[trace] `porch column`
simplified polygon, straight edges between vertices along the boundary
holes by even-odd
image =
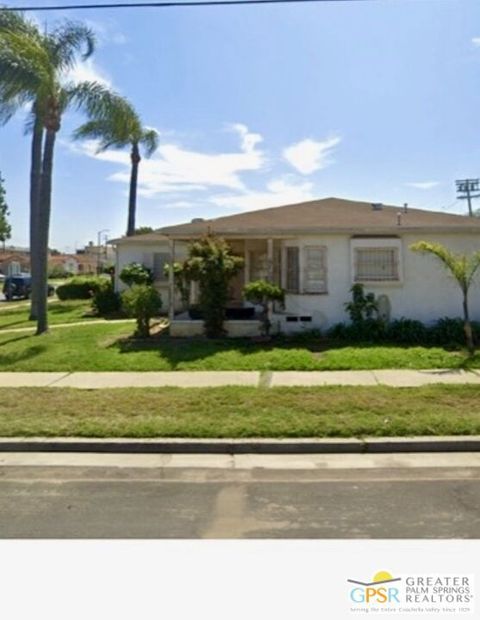
[[[170,258],[169,263],[169,308],[168,314],[170,322],[174,321],[175,309],[175,276],[174,272],[175,252],[175,242],[173,239],[169,239]]]
[[[270,238],[267,241],[267,273],[268,271],[267,280],[273,284],[274,278],[274,240]],[[268,318],[271,322],[273,315],[273,302],[270,301],[268,304]]]
[[[249,284],[250,278],[250,255],[248,247],[248,243],[246,239],[244,242],[244,285],[245,285]]]

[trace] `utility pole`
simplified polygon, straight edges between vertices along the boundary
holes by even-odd
[[[480,197],[480,179],[472,179],[456,180],[458,199],[463,200],[467,200],[468,204],[468,208],[469,216],[473,218],[472,199]]]

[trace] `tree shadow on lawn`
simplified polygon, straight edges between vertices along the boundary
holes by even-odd
[[[176,369],[182,364],[212,358],[218,354],[232,351],[241,356],[247,356],[261,351],[266,352],[281,348],[294,348],[280,344],[274,340],[269,342],[261,343],[248,339],[208,339],[204,337],[178,338],[171,338],[165,333],[145,339],[141,339],[133,337],[122,338],[113,343],[108,347],[118,349],[121,354],[135,353],[145,351],[156,351],[160,357],[164,359],[172,370]],[[211,363],[211,369],[215,370],[215,363]],[[207,363],[204,369],[209,369]]]
[[[163,359],[170,369],[175,370],[185,364],[202,361],[201,367],[205,370],[214,370],[219,368],[214,358],[220,353],[234,352],[238,357],[247,357],[258,353],[283,352],[287,355],[290,350],[299,350],[311,355],[311,360],[292,359],[290,364],[287,359],[278,365],[273,359],[252,360],[252,369],[270,369],[271,364],[279,369],[288,370],[297,369],[302,370],[329,369],[329,360],[325,356],[326,366],[322,368],[322,358],[330,352],[345,352],[345,360],[332,361],[334,368],[352,369],[361,367],[365,362],[370,369],[378,357],[378,367],[391,368],[385,361],[396,351],[405,353],[405,358],[399,362],[402,368],[415,368],[418,364],[418,357],[423,352],[416,349],[424,350],[427,356],[431,351],[433,355],[431,367],[445,367],[458,370],[480,367],[480,353],[468,358],[466,351],[460,347],[444,347],[432,345],[407,344],[383,342],[359,342],[329,341],[320,337],[308,337],[308,333],[297,336],[278,336],[267,342],[262,342],[252,339],[209,339],[202,337],[180,338],[171,338],[164,332],[147,339],[140,339],[133,337],[121,338],[110,344],[108,348],[115,348],[122,354],[136,353],[144,351],[155,351]],[[448,364],[435,363],[435,349],[445,352],[448,356]],[[355,358],[352,354],[352,349],[367,354],[371,350],[372,360]],[[237,367],[248,369],[250,365],[239,362]],[[411,350],[411,361],[407,358]]]
[[[45,352],[47,346],[36,344],[24,350],[11,352],[6,354],[0,351],[0,370],[8,370],[8,365],[13,364],[31,359]],[[27,334],[0,341],[0,348],[12,343],[30,338],[33,338],[32,334]]]

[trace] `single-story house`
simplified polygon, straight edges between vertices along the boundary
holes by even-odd
[[[4,275],[8,275],[9,266],[13,264],[19,264],[19,271],[24,272],[28,272],[30,268],[30,260],[29,253],[25,252],[12,252],[8,250],[4,252],[0,252],[0,273]]]
[[[69,274],[74,275],[89,275],[97,273],[97,262],[95,258],[90,256],[65,254],[58,254],[49,256],[49,268],[57,267]]]
[[[274,329],[287,332],[316,328],[325,329],[338,322],[348,320],[344,304],[351,299],[350,288],[355,283],[363,283],[366,291],[375,293],[385,319],[407,317],[428,323],[445,316],[456,317],[462,314],[461,297],[457,286],[433,257],[413,252],[408,247],[419,240],[441,243],[455,251],[468,253],[480,250],[480,218],[402,207],[332,198],[253,211],[207,220],[197,218],[189,223],[163,228],[153,233],[117,240],[117,276],[123,265],[133,261],[142,262],[154,270],[156,284],[164,294],[164,307],[168,307],[172,334],[185,335],[201,333],[202,323],[179,313],[179,301],[175,291],[174,274],[165,275],[164,264],[185,257],[188,243],[207,234],[215,234],[227,240],[235,252],[245,258],[244,270],[231,282],[231,307],[249,306],[242,298],[243,285],[253,280],[267,279],[283,287],[286,292],[285,307],[273,307],[272,322]],[[227,330],[233,335],[257,333],[258,321],[227,321]],[[471,313],[473,319],[480,320],[480,284],[471,293]]]

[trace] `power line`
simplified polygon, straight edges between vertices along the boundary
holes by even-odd
[[[223,6],[236,5],[286,4],[324,3],[345,2],[370,2],[376,0],[202,0],[196,1],[192,0],[188,0],[184,2],[172,1],[129,2],[125,3],[112,2],[108,3],[81,4],[35,7],[31,6],[17,7],[0,6],[0,10],[5,11],[36,11],[34,12],[47,11],[84,10],[139,8],[162,8],[185,7]]]
[[[473,217],[472,200],[480,197],[480,186],[480,179],[476,178],[477,179],[465,179],[456,181],[457,193],[458,194],[457,198],[460,200],[467,200],[468,206],[469,215]]]

